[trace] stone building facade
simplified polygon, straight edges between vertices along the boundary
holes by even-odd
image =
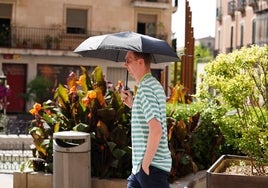
[[[123,62],[116,63],[105,60],[81,57],[72,52],[82,41],[91,36],[124,31],[132,31],[148,35],[165,40],[170,44],[172,39],[171,26],[171,16],[176,10],[177,1],[169,0],[118,0],[114,1],[106,0],[40,0],[36,1],[22,0],[0,0],[0,67],[7,78],[7,81],[10,87],[11,94],[8,98],[10,104],[7,109],[7,113],[15,113],[27,111],[32,104],[25,101],[19,94],[26,92],[27,84],[38,75],[49,78],[53,83],[54,88],[58,83],[65,82],[68,75],[71,71],[79,72],[81,66],[86,66],[90,71],[99,64],[102,68],[105,76],[109,81],[115,83],[119,80],[124,80],[126,72]],[[152,70],[167,90],[168,68],[167,63],[161,64],[152,64]],[[129,86],[133,87],[136,83],[130,77]]]
[[[217,0],[217,8],[215,38],[215,50],[216,54],[221,53],[221,52],[226,53],[231,52],[236,49],[239,49],[244,46],[249,46],[253,44],[263,45],[268,43],[268,0]]]

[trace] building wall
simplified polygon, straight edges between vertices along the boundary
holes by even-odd
[[[61,29],[65,31],[67,24],[66,12],[68,8],[87,10],[87,29],[89,35],[92,31],[92,35],[125,31],[132,31],[137,32],[138,15],[155,15],[156,19],[156,38],[163,34],[166,41],[171,45],[171,16],[174,10],[172,6],[172,0],[159,0],[157,3],[137,0],[128,1],[124,0],[118,0],[114,1],[106,0],[40,0],[36,1],[22,0],[0,0],[0,6],[4,4],[12,4],[12,12],[10,16],[0,12],[0,18],[10,18],[10,22],[11,26],[20,27],[37,28]],[[22,64],[27,66],[27,83],[36,77],[38,65],[46,64],[55,65],[70,65],[94,66],[98,65],[101,66],[105,75],[114,73],[109,68],[113,67],[123,68],[125,63],[115,63],[105,60],[81,57],[73,53],[73,48],[56,50],[54,49],[34,49],[30,47],[26,49],[21,48],[7,47],[4,48],[0,47],[0,68],[2,69],[3,64]],[[168,63],[152,64],[152,69],[157,69],[164,70]],[[135,83],[130,77],[129,86],[133,88]],[[27,102],[25,110],[28,111],[32,104]],[[67,39],[73,35],[63,35]],[[118,77],[110,75],[111,78],[117,79]],[[124,69],[119,69],[124,72]],[[12,85],[11,88],[16,86]]]
[[[257,9],[250,5],[251,0],[234,0],[236,1],[230,0],[217,0],[217,16],[215,34],[215,50],[219,53],[223,52],[223,53],[232,51],[233,50],[241,48],[243,46],[248,46],[254,43],[253,36],[252,37],[253,31],[253,24],[257,17],[257,12],[267,9],[267,1],[261,0],[257,1],[258,3],[258,9]],[[228,14],[228,6],[232,1],[234,4],[234,9],[233,14]],[[238,9],[238,2],[245,2],[243,9]],[[242,28],[243,25],[243,30]]]
[[[205,47],[209,49],[212,56],[214,51],[215,46],[214,48],[215,39],[214,37],[208,36],[209,37],[200,38],[195,40],[195,46],[197,46],[201,44]]]
[[[108,32],[128,31],[136,31],[137,15],[138,13],[149,14],[153,14],[157,15],[157,23],[163,23],[165,32],[171,37],[171,17],[173,9],[171,1],[166,5],[164,9],[158,7],[158,5],[152,6],[149,4],[156,4],[152,2],[138,4],[134,6],[131,1],[119,0],[111,2],[110,0],[100,0],[96,1],[90,0],[76,0],[75,2],[72,0],[48,0],[46,1],[42,0],[38,1],[18,0],[6,1],[0,0],[0,3],[7,3],[13,5],[12,21],[12,25],[32,27],[61,28],[66,28],[66,9],[68,8],[88,10],[88,30]],[[168,1],[159,1],[163,3]]]

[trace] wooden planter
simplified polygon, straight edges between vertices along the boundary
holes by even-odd
[[[47,174],[39,172],[28,172],[22,173],[18,172],[14,172],[13,175],[13,188],[53,188],[53,175],[51,174]],[[170,183],[170,188],[179,188],[183,187],[200,188],[205,188],[206,186],[206,171],[200,171],[194,174],[190,174],[177,180],[177,181],[171,184]],[[125,188],[127,187],[127,183],[126,179],[98,179],[100,178],[93,177],[91,182],[91,188]],[[78,188],[82,188],[84,187],[80,187]]]
[[[39,172],[29,172],[25,173],[15,172],[13,174],[13,188],[53,188],[53,174],[47,174]],[[123,179],[104,179],[92,178],[92,183],[91,187],[94,188],[108,188],[112,187],[121,188],[126,188],[127,186],[127,181]]]
[[[231,155],[222,155],[207,171],[207,188],[235,188],[239,187],[244,188],[262,188],[267,187],[268,183],[268,176],[254,176],[238,175],[234,175],[224,174],[221,172],[225,171],[226,167],[231,165],[229,164],[235,164],[240,161],[245,161],[246,163],[250,161],[248,159],[247,157]]]
[[[53,188],[53,175],[51,174],[47,174],[39,172],[29,172],[25,173],[15,172],[13,174],[13,188],[32,188],[36,187],[41,188]]]

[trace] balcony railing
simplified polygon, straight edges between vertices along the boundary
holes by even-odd
[[[228,15],[233,16],[234,16],[235,10],[235,2],[236,1],[232,0],[228,2],[228,11],[227,9]]]
[[[139,1],[148,2],[152,2],[165,3],[169,3],[169,1],[167,0],[132,0],[132,2]]]
[[[237,3],[237,10],[241,12],[242,13],[246,12],[245,11],[246,4],[246,0],[238,0]]]
[[[216,12],[216,17],[218,21],[222,21],[222,7],[217,7]]]
[[[37,28],[23,27],[11,27],[10,32],[0,33],[0,47],[11,48],[16,48],[37,49],[41,49],[64,50],[69,50],[73,51],[80,43],[86,39],[91,36],[112,33],[107,31],[90,31],[85,34],[72,34],[66,33],[66,30],[56,29]],[[152,36],[160,39],[165,40],[167,39],[166,34]]]
[[[86,34],[68,34],[65,30],[55,29],[40,28],[20,27],[11,27],[10,32],[4,34],[7,36],[1,36],[1,40],[0,47],[19,48],[42,49],[49,49],[68,50],[72,50],[76,48],[81,42],[90,36],[98,35],[101,34],[105,34],[105,32],[95,32],[91,31]]]
[[[135,7],[144,7],[149,8],[164,9],[168,9],[170,6],[170,2],[167,0],[132,0],[132,5]]]
[[[258,9],[258,4],[259,0],[248,0],[248,5],[252,7],[254,11],[257,11]]]
[[[248,5],[250,6],[258,4],[258,0],[248,0]]]

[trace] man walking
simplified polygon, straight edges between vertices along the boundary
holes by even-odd
[[[166,119],[166,96],[161,85],[152,75],[150,70],[151,56],[150,54],[128,51],[125,58],[126,60],[125,65],[129,73],[137,82],[138,86],[134,100],[131,92],[122,89],[121,97],[125,104],[131,108],[132,108],[131,126],[132,148],[132,173],[128,179],[128,188],[169,188],[168,178],[167,180],[170,170],[172,161],[168,145]]]

